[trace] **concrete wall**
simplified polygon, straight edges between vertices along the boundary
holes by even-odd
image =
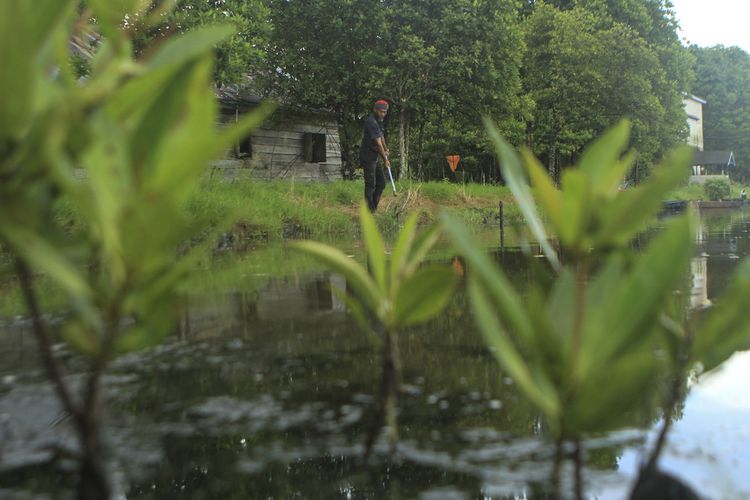
[[[691,175],[688,182],[690,184],[704,184],[710,180],[720,180],[730,182],[730,179],[728,175]]]

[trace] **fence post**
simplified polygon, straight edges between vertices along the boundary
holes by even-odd
[[[500,236],[500,246],[501,250],[504,250],[504,207],[502,199],[499,203],[499,212]]]

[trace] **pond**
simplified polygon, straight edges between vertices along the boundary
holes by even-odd
[[[380,374],[380,350],[358,327],[330,286],[345,286],[344,281],[281,245],[218,256],[194,277],[178,330],[159,348],[118,358],[105,377],[108,405],[106,433],[120,497],[137,499],[344,498],[534,498],[542,495],[554,450],[544,440],[545,425],[539,413],[520,396],[511,380],[503,376],[475,329],[463,290],[457,292],[446,312],[427,325],[405,331],[400,338],[403,373],[398,454],[389,461],[385,441],[378,441],[370,463],[362,465],[362,454]],[[72,493],[75,443],[68,421],[41,375],[29,326],[22,317],[0,323],[0,498],[64,498]],[[738,353],[719,369],[696,380],[684,402],[660,464],[709,498],[750,498],[750,386],[750,353]],[[723,290],[730,274],[742,257],[750,256],[750,216],[747,211],[703,211],[697,235],[698,247],[691,267],[693,304],[707,304]],[[656,411],[645,404],[630,427],[586,441],[585,491],[599,499],[625,498],[647,443],[659,423]],[[523,284],[537,271],[516,247],[492,250],[514,281]],[[83,369],[77,359],[62,350],[58,352],[74,377]],[[432,258],[452,263],[451,251],[440,247]],[[488,246],[497,245],[497,229],[483,235]],[[350,254],[361,254],[361,248],[349,248]]]

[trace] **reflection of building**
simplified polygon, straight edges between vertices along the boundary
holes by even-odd
[[[181,335],[194,339],[201,339],[231,335],[240,330],[247,334],[280,329],[289,332],[322,323],[330,325],[346,322],[346,305],[335,288],[346,292],[347,286],[344,278],[337,274],[326,273],[321,274],[273,278],[253,293],[231,292],[220,296],[219,300],[207,300],[203,296],[191,301],[187,304],[181,325]]]
[[[705,307],[711,304],[708,294],[708,268],[707,257],[706,254],[693,258],[691,262],[691,273],[692,279],[691,288],[690,305],[691,309]]]

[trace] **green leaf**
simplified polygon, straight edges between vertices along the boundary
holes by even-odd
[[[0,148],[6,148],[6,144],[20,140],[31,119],[37,76],[34,71],[39,49],[38,44],[34,43],[32,32],[35,20],[32,15],[34,11],[28,2],[12,0],[0,2],[0,59],[3,67],[0,82]],[[0,157],[4,157],[7,153],[0,149]]]
[[[166,66],[179,66],[191,60],[204,55],[211,51],[215,46],[230,36],[235,32],[234,28],[228,25],[214,25],[206,27],[197,28],[181,36],[170,38],[158,52],[148,62],[147,68],[151,70],[162,68]]]
[[[610,199],[616,196],[619,192],[627,174],[631,171],[636,159],[636,152],[625,153],[623,158],[611,165],[604,174],[598,194],[604,195],[605,199]]]
[[[492,296],[494,303],[505,323],[509,325],[513,332],[521,337],[524,343],[528,345],[533,342],[534,333],[531,323],[524,312],[525,308],[523,302],[501,270],[490,259],[481,249],[480,245],[468,234],[463,224],[446,213],[441,213],[441,223],[450,236],[454,244],[466,259],[469,266],[468,272],[479,279],[485,288]]]
[[[270,99],[263,102],[250,113],[247,113],[236,122],[221,129],[220,135],[215,147],[219,151],[223,151],[247,136],[269,118],[276,109],[278,104],[274,101]]]
[[[653,241],[642,255],[637,258],[633,267],[620,279],[607,267],[591,286],[590,302],[586,308],[586,320],[582,355],[584,366],[605,365],[633,348],[637,347],[648,338],[668,295],[672,293],[678,281],[686,272],[693,249],[693,239],[688,217],[682,217],[676,220]],[[601,286],[600,279],[606,280],[606,286]],[[584,371],[580,374],[584,378],[590,374]],[[594,292],[597,297],[591,297]]]
[[[78,203],[82,218],[96,230],[109,273],[114,286],[118,286],[125,280],[125,271],[122,261],[122,243],[119,231],[121,227],[120,219],[123,215],[123,204],[132,200],[132,182],[129,157],[119,129],[103,113],[92,116],[92,146],[86,151],[81,160],[81,166],[87,170],[88,182],[84,188],[87,192],[78,194],[77,198],[88,196],[92,203]]]
[[[441,311],[452,297],[459,278],[451,267],[444,266],[428,266],[417,271],[399,286],[394,305],[395,321],[397,325],[407,326],[427,321]]]
[[[509,374],[532,403],[538,407],[551,419],[555,419],[560,411],[560,404],[552,383],[545,379],[544,373],[536,372],[532,373],[530,369],[514,346],[506,331],[496,317],[494,309],[485,296],[484,291],[477,278],[470,278],[469,285],[471,304],[478,324],[488,346],[492,348],[493,354],[499,363]]]
[[[42,272],[46,274],[77,300],[88,302],[94,294],[84,279],[82,274],[70,263],[45,239],[29,229],[10,222],[4,221],[0,216],[0,233],[11,245],[15,254],[22,257],[33,270]]]
[[[634,403],[647,400],[648,395],[653,394],[659,386],[653,383],[658,374],[659,364],[651,349],[643,349],[616,359],[582,381],[578,388],[579,394],[574,403],[567,408],[565,414],[565,428],[573,435],[595,432],[603,432],[624,426],[631,425]]]
[[[135,325],[127,328],[117,336],[115,343],[115,351],[119,353],[131,352],[156,345],[174,330],[174,326],[178,316],[178,307],[171,297],[166,297],[153,304],[150,310],[142,311]]]
[[[711,370],[727,359],[737,351],[750,349],[750,324],[747,313],[750,294],[750,259],[746,258],[737,269],[730,284],[716,301],[717,305],[713,306],[697,330],[692,349],[692,358],[702,363],[705,371]]]
[[[561,341],[568,341],[574,328],[575,306],[575,290],[576,282],[575,273],[567,267],[558,275],[547,301],[544,313],[550,323],[554,325],[555,329],[559,334],[559,339],[555,344],[547,347],[554,349],[560,349]]]
[[[293,242],[290,247],[306,253],[314,257],[336,272],[344,276],[372,312],[377,312],[380,301],[380,297],[377,286],[363,268],[339,250],[330,246],[321,243],[310,241]]]
[[[391,257],[390,284],[392,289],[396,286],[400,277],[404,277],[404,271],[415,237],[418,218],[419,213],[412,213],[407,219],[399,234],[399,236]]]
[[[378,344],[382,344],[383,340],[372,327],[372,323],[368,319],[364,310],[360,302],[347,294],[345,290],[334,286],[331,291],[341,300],[345,303],[348,311],[354,318],[360,329],[367,334],[369,338]]]
[[[85,356],[92,358],[99,355],[101,347],[98,337],[95,336],[89,328],[87,328],[78,321],[69,320],[62,326],[62,333],[63,337],[76,351]]]
[[[73,9],[76,3],[74,0],[34,0],[32,9],[34,16],[33,21],[30,26],[30,36],[35,46],[41,46],[55,33],[61,28],[61,24],[73,13]],[[7,3],[23,4],[23,2],[16,0],[17,1]]]
[[[646,182],[637,187],[623,191],[610,203],[603,205],[600,218],[599,231],[595,236],[597,243],[604,245],[622,246],[628,242],[638,230],[642,229],[659,210],[662,202],[674,188],[684,181],[689,172],[689,166],[693,153],[689,147],[682,147],[671,152],[663,163],[655,168],[653,173]]]
[[[565,223],[562,212],[562,201],[561,194],[553,184],[546,170],[539,162],[532,152],[525,148],[521,150],[521,156],[532,184],[537,191],[537,198],[545,213],[551,222],[557,234],[561,234]]]
[[[606,193],[617,189],[622,179],[614,175],[612,168],[617,162],[627,146],[630,134],[630,124],[628,120],[621,120],[618,124],[610,128],[585,149],[578,164],[578,168],[590,178],[593,187],[596,192]]]
[[[135,8],[140,0],[88,0],[88,4],[93,8],[94,16],[97,20],[97,25],[106,36],[113,37],[120,35],[119,28],[125,19],[126,14],[135,14]]]
[[[585,232],[593,215],[590,210],[591,196],[590,180],[585,173],[577,169],[567,169],[562,176],[562,189],[563,193],[562,206],[560,211],[561,225],[559,235],[561,241],[564,246],[575,251],[586,252],[588,243]]]
[[[415,239],[406,263],[400,272],[402,277],[408,276],[415,271],[425,258],[440,236],[440,225],[434,224],[425,230]]]
[[[559,259],[549,243],[543,224],[537,212],[535,202],[524,176],[518,156],[502,137],[494,124],[489,118],[484,118],[485,127],[494,145],[504,177],[513,193],[521,211],[526,219],[528,225],[554,270],[559,272],[560,266]]]
[[[191,95],[187,92],[191,77],[195,75],[193,64],[188,64],[177,72],[158,89],[154,98],[148,101],[148,107],[143,107],[143,111],[130,139],[130,154],[134,165],[141,165],[149,162],[149,157],[159,153],[159,148],[166,144],[163,137],[173,132],[172,127],[181,121],[184,123],[194,116],[198,122],[200,118],[191,113],[184,114],[185,108],[194,104],[191,99],[200,97]],[[181,116],[186,116],[185,120],[177,121]]]
[[[386,294],[386,275],[385,248],[380,234],[377,228],[374,218],[370,212],[367,204],[363,202],[360,206],[359,214],[366,249],[368,257],[368,267],[382,296]]]

